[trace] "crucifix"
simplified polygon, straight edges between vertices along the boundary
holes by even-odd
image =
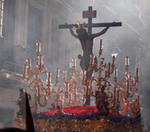
[[[80,65],[82,69],[86,71],[86,81],[90,80],[90,79],[92,75],[93,71],[97,72],[97,58],[95,57],[92,63],[93,63],[94,67],[93,65],[92,70],[90,70],[90,66],[91,56],[93,56],[93,39],[102,35],[107,31],[109,27],[120,26],[122,25],[121,22],[105,23],[92,23],[92,19],[95,18],[96,18],[96,10],[93,11],[91,6],[90,5],[88,11],[83,11],[83,18],[88,18],[88,23],[86,24],[69,24],[59,25],[59,27],[60,29],[69,28],[72,35],[76,38],[80,40],[81,46],[83,51],[83,55],[78,55],[78,57],[80,60]],[[92,28],[94,28],[95,27],[106,27],[106,28],[99,32],[94,34],[92,34]],[[88,105],[90,104],[90,96],[87,88],[86,95],[86,100],[85,104]],[[74,27],[76,27],[76,33],[71,29]],[[88,33],[86,30],[84,27],[88,28]]]
[[[69,28],[72,35],[76,38],[80,40],[81,45],[83,52],[83,56],[79,55],[78,58],[81,60],[80,63],[81,68],[87,71],[88,71],[90,63],[90,57],[93,53],[93,39],[100,36],[105,33],[108,29],[109,27],[120,26],[123,24],[120,22],[104,23],[92,23],[92,19],[95,18],[96,18],[96,10],[93,10],[91,5],[90,7],[89,5],[88,10],[89,11],[83,11],[83,18],[87,18],[88,19],[88,23],[86,24],[69,24],[59,25],[59,27],[60,29]],[[93,34],[92,33],[92,28],[94,28],[95,27],[107,27],[100,32]],[[76,35],[72,29],[74,27],[76,27]],[[90,75],[87,75],[87,81],[90,77]],[[88,33],[85,28],[85,27],[88,28]],[[96,59],[94,63],[96,63],[97,60]],[[95,66],[95,70],[96,72],[96,68]]]
[[[83,26],[88,28],[88,33],[91,34],[92,34],[92,28],[101,27],[111,27],[122,26],[122,23],[121,22],[117,22],[105,23],[92,23],[92,18],[96,18],[96,10],[93,10],[91,5],[90,7],[89,5],[88,10],[89,11],[83,11],[83,16],[81,17],[86,18],[88,18],[88,23],[86,24],[80,24],[80,26]],[[70,28],[76,27],[77,29],[79,25],[77,24],[65,24],[63,25],[59,25],[60,30],[61,29]]]

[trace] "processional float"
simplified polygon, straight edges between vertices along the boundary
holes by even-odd
[[[85,131],[87,130],[92,132],[95,131],[105,132],[106,131],[118,131],[122,132],[131,130],[140,132],[143,131],[143,126],[140,122],[141,117],[140,110],[138,87],[137,87],[139,79],[138,74],[138,67],[135,71],[135,75],[132,76],[129,67],[129,58],[130,57],[126,56],[125,61],[125,70],[122,77],[120,77],[118,68],[115,64],[117,53],[112,53],[112,62],[106,62],[103,53],[103,43],[100,39],[99,46],[99,51],[98,55],[92,54],[90,57],[90,65],[88,71],[82,70],[79,73],[76,66],[77,64],[77,59],[75,58],[72,59],[72,70],[71,74],[64,70],[62,72],[60,68],[56,68],[55,73],[49,72],[43,61],[43,57],[41,51],[41,46],[40,42],[36,43],[36,59],[27,58],[27,59],[24,65],[24,71],[23,75],[24,81],[26,81],[28,85],[25,89],[27,92],[31,94],[33,102],[32,107],[35,117],[40,117],[35,120],[36,124],[37,131],[54,131],[58,129],[65,132],[68,131]],[[84,25],[88,28],[88,33],[91,34],[92,32],[92,27],[115,26],[120,26],[122,23],[92,23],[92,18],[96,17],[96,13],[90,6],[88,12],[84,10],[83,17],[88,19],[88,24]],[[86,72],[93,72],[95,65],[94,61],[96,56],[98,57],[97,72],[91,75],[87,81],[86,77]],[[95,107],[91,106],[86,106],[85,103],[89,96],[95,97]],[[76,110],[81,112],[81,110],[85,112],[89,109],[91,110],[83,114],[67,113],[66,109]],[[67,28],[78,25],[68,24],[66,25],[60,25],[59,28]],[[48,108],[48,112],[41,112],[39,107],[54,107],[52,108]],[[51,106],[49,100],[53,102]]]
[[[88,93],[92,96],[96,96],[94,92],[98,91],[100,92],[102,87],[105,86],[105,92],[108,96],[109,106],[114,114],[122,114],[129,115],[134,117],[140,112],[139,97],[137,85],[138,81],[138,68],[136,68],[135,74],[132,78],[129,68],[129,59],[128,55],[125,59],[125,71],[120,83],[118,80],[118,70],[115,64],[116,54],[112,54],[112,62],[106,62],[102,55],[102,40],[100,40],[100,45],[98,61],[99,60],[98,66],[98,70],[97,75],[92,75],[90,79],[86,80],[86,71],[82,70],[78,73],[76,69],[76,58],[73,59],[72,72],[71,76],[67,76],[67,71],[62,71],[58,68],[56,69],[55,78],[52,82],[52,72],[49,72],[45,66],[43,61],[43,57],[41,53],[41,48],[40,43],[37,43],[37,55],[35,60],[34,58],[34,66],[32,66],[31,60],[29,57],[24,65],[24,72],[23,76],[28,85],[27,90],[34,95],[34,103],[32,106],[35,112],[39,112],[38,107],[44,107],[48,105],[48,100],[54,98],[53,105],[63,107],[79,105],[84,105],[86,98],[86,93]],[[91,57],[91,61],[89,70],[93,68],[95,64],[94,63],[95,56],[94,53]],[[61,79],[60,72],[64,73]]]

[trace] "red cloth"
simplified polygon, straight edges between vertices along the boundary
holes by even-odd
[[[96,111],[96,106],[70,106],[72,107],[68,107],[62,108],[62,112],[66,113],[67,114],[83,115],[88,114],[94,114],[95,109]],[[52,111],[44,112],[44,114],[55,114],[59,111],[57,110],[50,110]]]

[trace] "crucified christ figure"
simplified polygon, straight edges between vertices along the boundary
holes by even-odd
[[[83,51],[83,55],[81,56],[80,54],[78,57],[80,60],[80,64],[81,68],[87,71],[88,71],[88,69],[90,65],[90,55],[92,55],[93,47],[93,42],[94,38],[98,37],[102,35],[107,31],[109,27],[104,28],[103,30],[97,33],[89,35],[86,30],[86,29],[81,26],[79,29],[76,29],[76,34],[72,29],[71,27],[70,30],[70,31],[72,35],[76,38],[80,40],[81,46]],[[96,57],[94,61],[95,65],[94,70],[97,71],[97,59]],[[87,75],[87,80],[88,80],[91,75]]]

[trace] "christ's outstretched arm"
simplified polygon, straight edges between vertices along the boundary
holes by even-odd
[[[106,28],[99,32],[91,35],[92,38],[98,37],[103,34],[107,32],[105,31],[107,31],[109,27],[106,27]]]
[[[71,29],[73,28],[69,28],[70,32],[72,35],[73,36],[76,38],[78,38],[78,35],[74,33],[75,32]]]

